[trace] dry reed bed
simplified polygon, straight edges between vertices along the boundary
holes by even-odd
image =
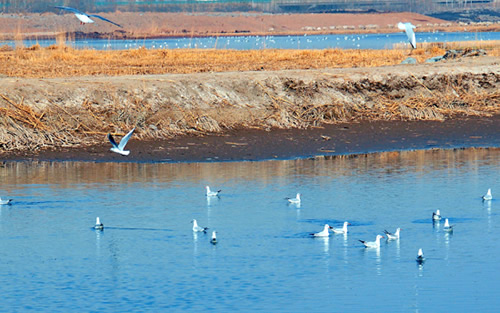
[[[0,51],[0,74],[15,77],[36,77],[40,78],[97,75],[128,75],[215,72],[299,69],[310,69],[344,67],[368,67],[398,64],[408,56],[408,50],[346,50],[338,49],[316,50],[259,50],[247,51],[225,50],[199,50],[195,49],[179,50],[154,50],[142,49],[118,51],[77,50],[62,46],[55,46],[43,49],[37,46],[28,48],[18,49],[11,51]],[[430,47],[426,49],[417,49],[411,53],[420,63],[430,57],[444,54],[444,49],[437,47]]]

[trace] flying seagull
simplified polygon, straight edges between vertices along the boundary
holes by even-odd
[[[406,23],[399,22],[398,24],[398,28],[405,31],[408,38],[409,42],[413,48],[416,48],[416,38],[413,29],[416,28],[415,26],[408,22]]]
[[[119,144],[118,145],[110,133],[107,136],[109,140],[113,147],[110,149],[111,151],[125,156],[129,155],[130,151],[126,150],[123,150],[133,133],[135,129],[135,126],[132,130],[123,137]]]
[[[74,8],[69,7],[65,6],[55,6],[55,8],[56,8],[68,11],[74,13],[75,16],[80,20],[80,24],[94,23],[94,21],[90,18],[93,17],[98,18],[105,21],[115,25],[121,28],[122,28],[122,26],[118,24],[113,22],[110,20],[103,17],[99,15],[93,14],[87,14]]]

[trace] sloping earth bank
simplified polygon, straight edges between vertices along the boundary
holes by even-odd
[[[67,153],[69,147],[93,146],[91,160],[105,160],[108,148],[105,137],[107,132],[122,134],[136,125],[137,130],[130,144],[132,150],[136,144],[148,145],[141,150],[158,151],[154,157],[143,155],[141,160],[171,160],[169,142],[190,136],[204,136],[208,134],[227,135],[237,131],[247,133],[284,129],[308,129],[333,124],[334,129],[349,129],[349,125],[372,123],[376,121],[413,121],[432,120],[443,125],[457,119],[488,123],[486,138],[494,141],[500,129],[498,117],[500,113],[500,69],[498,58],[482,57],[456,60],[437,64],[405,65],[371,68],[214,73],[108,77],[81,77],[61,79],[40,79],[0,78],[0,108],[3,114],[0,119],[0,147],[4,156],[29,157],[53,149]],[[483,136],[467,132],[468,123],[462,123],[454,126],[464,130],[451,146],[460,147],[461,138],[477,139]],[[239,149],[248,145],[249,141],[237,142],[225,137],[223,147]],[[356,132],[350,140],[360,142],[361,137],[370,138],[374,123],[363,132]],[[335,132],[315,135],[321,144],[335,141]],[[323,154],[342,152],[325,144]],[[255,144],[266,145],[257,138],[276,140],[262,135],[255,137]],[[405,128],[406,122],[393,129],[395,138],[399,138],[397,131]],[[178,145],[195,151],[196,142],[190,147],[185,141]],[[197,142],[211,142],[206,137]],[[393,124],[388,123],[381,127],[385,129]],[[386,149],[392,149],[388,141]],[[488,145],[488,141],[477,144]]]

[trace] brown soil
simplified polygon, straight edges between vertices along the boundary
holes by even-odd
[[[196,162],[219,161],[249,161],[275,159],[288,159],[310,157],[326,157],[344,155],[357,155],[367,153],[385,151],[445,148],[500,147],[500,115],[489,117],[458,117],[444,121],[384,121],[349,123],[343,123],[305,130],[292,129],[267,131],[257,130],[243,130],[231,131],[223,135],[191,136],[182,137],[170,140],[142,141],[131,139],[127,147],[132,153],[125,157],[109,151],[109,143],[103,138],[102,144],[75,149],[71,148],[47,149],[31,152],[13,152],[0,154],[0,160],[9,161],[83,161],[106,162]]]
[[[486,31],[495,29],[499,25],[481,26],[461,26],[457,24],[415,13],[338,14],[270,14],[248,13],[197,13],[193,14],[185,13],[147,13],[116,12],[114,13],[102,13],[103,16],[123,26],[119,28],[109,23],[97,20],[95,24],[80,25],[74,14],[63,14],[59,15],[54,13],[18,15],[12,14],[0,14],[0,38],[15,38],[32,37],[36,38],[53,37],[58,33],[69,33],[81,37],[120,38],[143,38],[173,36],[190,36],[260,34],[282,34],[372,32],[400,32],[395,26],[400,21],[412,22],[417,27],[417,31],[434,31],[481,30]]]

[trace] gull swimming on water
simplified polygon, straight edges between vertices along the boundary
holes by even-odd
[[[99,230],[103,230],[104,228],[103,223],[100,222],[100,218],[98,217],[96,217],[96,223],[94,227],[94,229]]]
[[[222,190],[215,191],[211,191],[209,186],[206,186],[206,196],[210,196],[208,197],[214,196],[218,196],[221,191]]]
[[[192,228],[193,232],[207,232],[205,231],[209,228],[207,227],[202,227],[198,226],[197,221],[198,220],[194,219],[192,220],[193,226]]]
[[[359,240],[365,247],[366,248],[379,248],[380,246],[380,239],[385,237],[378,235],[377,236],[375,241],[369,242],[361,240]]]
[[[345,221],[342,228],[332,228],[332,232],[336,234],[347,234],[348,231],[347,226],[352,224],[348,223],[350,222]]]
[[[406,23],[399,22],[398,25],[398,27],[400,30],[404,30],[408,38],[409,42],[413,48],[416,48],[416,38],[413,29],[416,28],[415,26],[408,22]]]
[[[485,200],[492,200],[491,188],[489,188],[486,194],[482,196],[482,199]]]
[[[447,232],[453,232],[453,229],[454,225],[450,225],[447,217],[445,220],[445,224],[443,230]]]
[[[95,17],[115,25],[121,28],[122,28],[122,26],[103,17],[99,15],[93,14],[88,14],[78,10],[77,9],[65,6],[55,6],[55,8],[56,8],[68,11],[73,13],[80,21],[81,25],[90,23],[94,23],[94,22],[91,18],[91,17]]]
[[[214,231],[213,230],[212,235],[210,242],[214,245],[217,244],[218,240],[217,242],[216,233],[218,232]]]
[[[440,209],[436,210],[436,212],[433,212],[432,217],[433,221],[437,221],[441,220],[440,210],[438,210]]]
[[[395,233],[391,233],[386,230],[384,230],[385,235],[386,233],[387,239],[388,240],[396,240],[400,238],[400,232],[401,228],[397,228]]]
[[[416,261],[421,264],[422,263],[425,261],[425,257],[424,257],[422,249],[420,248],[418,251],[417,258],[416,256]]]
[[[130,150],[124,150],[125,147],[133,133],[135,129],[135,126],[133,129],[122,138],[119,144],[117,144],[112,135],[108,133],[107,137],[112,145],[111,151],[122,155],[126,156],[130,154]]]
[[[6,205],[11,203],[12,199],[2,200],[0,197],[0,205]]]
[[[289,203],[296,204],[300,204],[301,202],[300,193],[297,193],[295,198],[285,198]]]
[[[326,225],[325,223],[324,228],[321,232],[309,234],[312,236],[315,237],[328,237],[329,235],[329,229],[333,228],[327,224]]]

